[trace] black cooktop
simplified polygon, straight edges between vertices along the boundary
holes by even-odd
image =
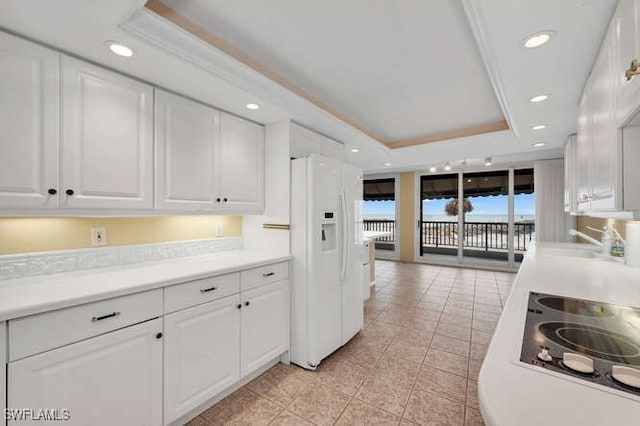
[[[640,369],[640,309],[618,305],[531,292],[528,299],[528,307],[523,338],[520,361],[534,366],[637,396],[640,396],[640,388],[620,382],[612,374],[612,370],[615,365]],[[564,353],[576,354],[589,358],[593,363],[593,371],[579,371],[568,366],[573,364],[563,362]]]

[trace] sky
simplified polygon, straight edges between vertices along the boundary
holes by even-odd
[[[469,199],[474,209],[471,214],[507,214],[508,202],[508,196],[504,195],[499,196],[471,197]],[[395,213],[395,201],[364,201],[364,215],[391,215]],[[535,194],[520,194],[515,196],[514,211],[514,215],[533,215],[535,212]],[[441,199],[443,200],[427,200],[423,201],[423,214],[445,214],[444,207],[449,200]]]

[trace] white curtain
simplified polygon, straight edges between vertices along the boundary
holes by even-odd
[[[575,218],[564,212],[564,159],[551,160],[537,161],[534,165],[534,184],[536,203],[535,225],[536,241],[561,242],[568,242],[573,240],[568,234],[568,230],[575,226]]]

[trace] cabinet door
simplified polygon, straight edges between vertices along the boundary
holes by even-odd
[[[576,207],[575,178],[574,176],[577,171],[575,164],[575,142],[576,137],[575,135],[571,135],[566,142],[564,150],[564,183],[565,187],[564,196],[564,212],[576,212]]]
[[[0,208],[49,208],[58,206],[58,196],[48,194],[49,188],[58,192],[59,95],[59,54],[51,50],[4,33],[0,33],[0,135]]]
[[[292,123],[290,130],[290,158],[300,158],[305,157],[311,154],[321,154],[321,136],[314,132],[298,125]]]
[[[589,94],[589,113],[591,117],[591,136],[592,168],[589,172],[591,176],[591,203],[590,210],[595,211],[604,211],[622,208],[621,185],[617,179],[622,176],[621,159],[621,144],[619,143],[614,108],[615,80],[613,73],[613,65],[612,55],[613,49],[611,31],[606,36],[593,68],[589,83],[591,87]]]
[[[90,208],[118,208],[127,209],[152,207],[153,111],[153,90],[151,86],[70,57],[62,56],[63,74],[62,107],[63,113],[62,156],[63,160],[61,193],[62,207]],[[72,195],[65,194],[67,190],[73,191]]]
[[[334,140],[330,139],[326,137],[322,137],[321,144],[321,154],[324,156],[337,159],[339,160],[343,160],[344,154],[344,146],[340,143]]]
[[[242,310],[241,319],[241,377],[246,376],[289,349],[290,323],[290,296],[289,281],[287,280],[257,288],[246,292],[241,295]]]
[[[638,100],[640,96],[640,76],[636,76],[627,82],[625,74],[630,67],[632,60],[640,60],[640,0],[620,0],[614,17],[612,26],[616,36],[613,41],[615,45],[614,58],[615,67],[614,71],[617,85],[616,121],[619,126],[627,119],[638,106]]]
[[[240,309],[238,309],[239,298],[238,295],[201,305],[165,316],[164,368],[165,410],[165,424],[172,422],[239,380],[240,374]]]
[[[576,142],[576,172],[575,176],[576,194],[576,205],[579,212],[589,211],[591,204],[591,183],[589,173],[591,169],[592,151],[591,141],[590,110],[589,85],[587,82],[579,105],[578,130]]]
[[[44,353],[9,363],[8,372],[8,408],[46,408],[69,409],[70,419],[64,424],[75,425],[144,425],[155,426],[162,423],[162,340],[156,337],[162,330],[162,319],[156,319]],[[21,421],[14,424],[40,424],[42,421]]]
[[[217,183],[214,168],[216,140],[218,136],[219,113],[211,108],[179,96],[156,89],[155,103],[156,107],[155,134],[156,148],[155,165],[156,187],[155,206],[160,209],[197,210],[210,210],[215,208]]]
[[[256,124],[222,112],[220,122],[219,159],[218,167],[219,179],[219,195],[223,200],[224,208],[236,211],[262,211],[264,202],[264,128]]]

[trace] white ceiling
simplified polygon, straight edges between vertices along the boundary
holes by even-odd
[[[393,141],[499,121],[504,118],[492,88],[461,3],[450,0],[407,0],[391,2],[387,0],[334,0],[312,1],[286,0],[245,0],[241,1],[215,0],[166,0],[166,4],[308,92],[385,141]]]
[[[265,29],[264,16],[269,16],[273,34],[265,33],[265,38],[280,36],[295,27],[297,32],[286,37],[309,39],[313,49],[303,49],[309,43],[286,43],[282,49],[300,49],[302,57],[317,65],[340,90],[335,90],[333,85],[317,96],[339,96],[335,103],[325,100],[330,106],[341,110],[342,105],[352,105],[359,110],[372,110],[364,119],[399,135],[408,136],[422,122],[432,126],[428,116],[444,114],[434,125],[444,127],[447,117],[468,117],[463,109],[466,105],[487,102],[483,95],[467,95],[462,101],[450,102],[444,92],[459,94],[459,88],[479,75],[486,85],[488,73],[504,113],[517,133],[510,130],[393,150],[384,147],[363,133],[241,64],[221,63],[222,53],[201,42],[217,59],[186,60],[162,43],[174,36],[185,36],[184,31],[169,22],[159,26],[163,33],[156,43],[121,28],[124,23],[136,25],[145,0],[112,0],[108,2],[79,0],[4,0],[0,2],[0,27],[151,82],[261,123],[292,118],[361,151],[356,154],[348,153],[350,161],[369,171],[381,171],[423,169],[449,161],[455,165],[465,158],[469,164],[481,165],[483,157],[492,156],[495,165],[562,156],[561,149],[568,134],[575,132],[578,98],[596,55],[617,0],[474,0],[420,1],[352,0],[342,3],[344,8],[320,19],[308,19],[309,15],[336,5],[338,1],[308,2],[287,2],[307,25],[284,25],[277,16],[290,16],[290,12],[278,9],[287,0],[225,2],[224,13],[213,14],[231,39],[261,52],[259,45],[243,39],[253,33],[233,32],[234,22],[257,21],[256,28]],[[460,53],[451,39],[453,35],[467,41],[472,27],[481,50],[468,53],[477,59],[481,53],[487,68],[479,70],[464,66],[458,81],[443,85],[448,76],[433,72],[431,54],[455,61]],[[298,60],[293,52],[268,57],[270,66],[287,62],[285,70],[305,91],[322,90],[323,80],[294,66]],[[535,50],[524,50],[519,43],[530,33],[548,29],[556,30],[556,36],[551,43]],[[113,39],[120,40],[132,46],[136,53],[133,58],[125,59],[110,54],[103,43]],[[435,41],[415,40],[426,22],[443,22],[448,18],[454,29],[442,25]],[[370,61],[371,49],[378,56],[365,72],[355,73],[343,64],[352,56]],[[539,93],[551,93],[550,101],[540,104],[529,104],[528,97]],[[380,93],[408,93],[406,99],[415,99],[415,105],[389,95],[379,103]],[[341,59],[336,66],[312,61],[330,54]],[[468,23],[453,20],[463,5],[469,16]],[[415,96],[413,91],[443,96],[440,102]],[[411,44],[399,44],[394,33],[412,35]],[[244,107],[247,102],[259,102],[261,110],[251,112]],[[550,128],[537,132],[529,129],[537,123],[549,124]],[[539,138],[548,144],[541,150],[530,147]],[[392,24],[374,25],[385,20],[382,10],[393,17]],[[399,119],[413,120],[405,128],[395,128]],[[275,42],[269,41],[264,51],[280,51]],[[431,77],[405,84],[420,74]],[[299,35],[319,31],[323,36],[313,37]],[[393,104],[398,108],[386,114],[383,110]],[[222,1],[211,1],[212,7],[220,7]],[[423,67],[421,73],[412,67],[418,63]],[[377,41],[377,46],[367,45],[369,39]],[[430,114],[415,113],[425,107]],[[387,34],[389,38],[379,37],[378,31]],[[245,4],[254,4],[256,8],[246,9]],[[226,73],[215,72],[224,65]],[[447,68],[443,74],[460,70]],[[190,0],[189,4],[198,4],[201,0]],[[455,120],[456,128],[465,127]],[[341,112],[355,120],[346,110]],[[361,43],[354,49],[354,40]],[[311,87],[304,87],[307,78]]]

